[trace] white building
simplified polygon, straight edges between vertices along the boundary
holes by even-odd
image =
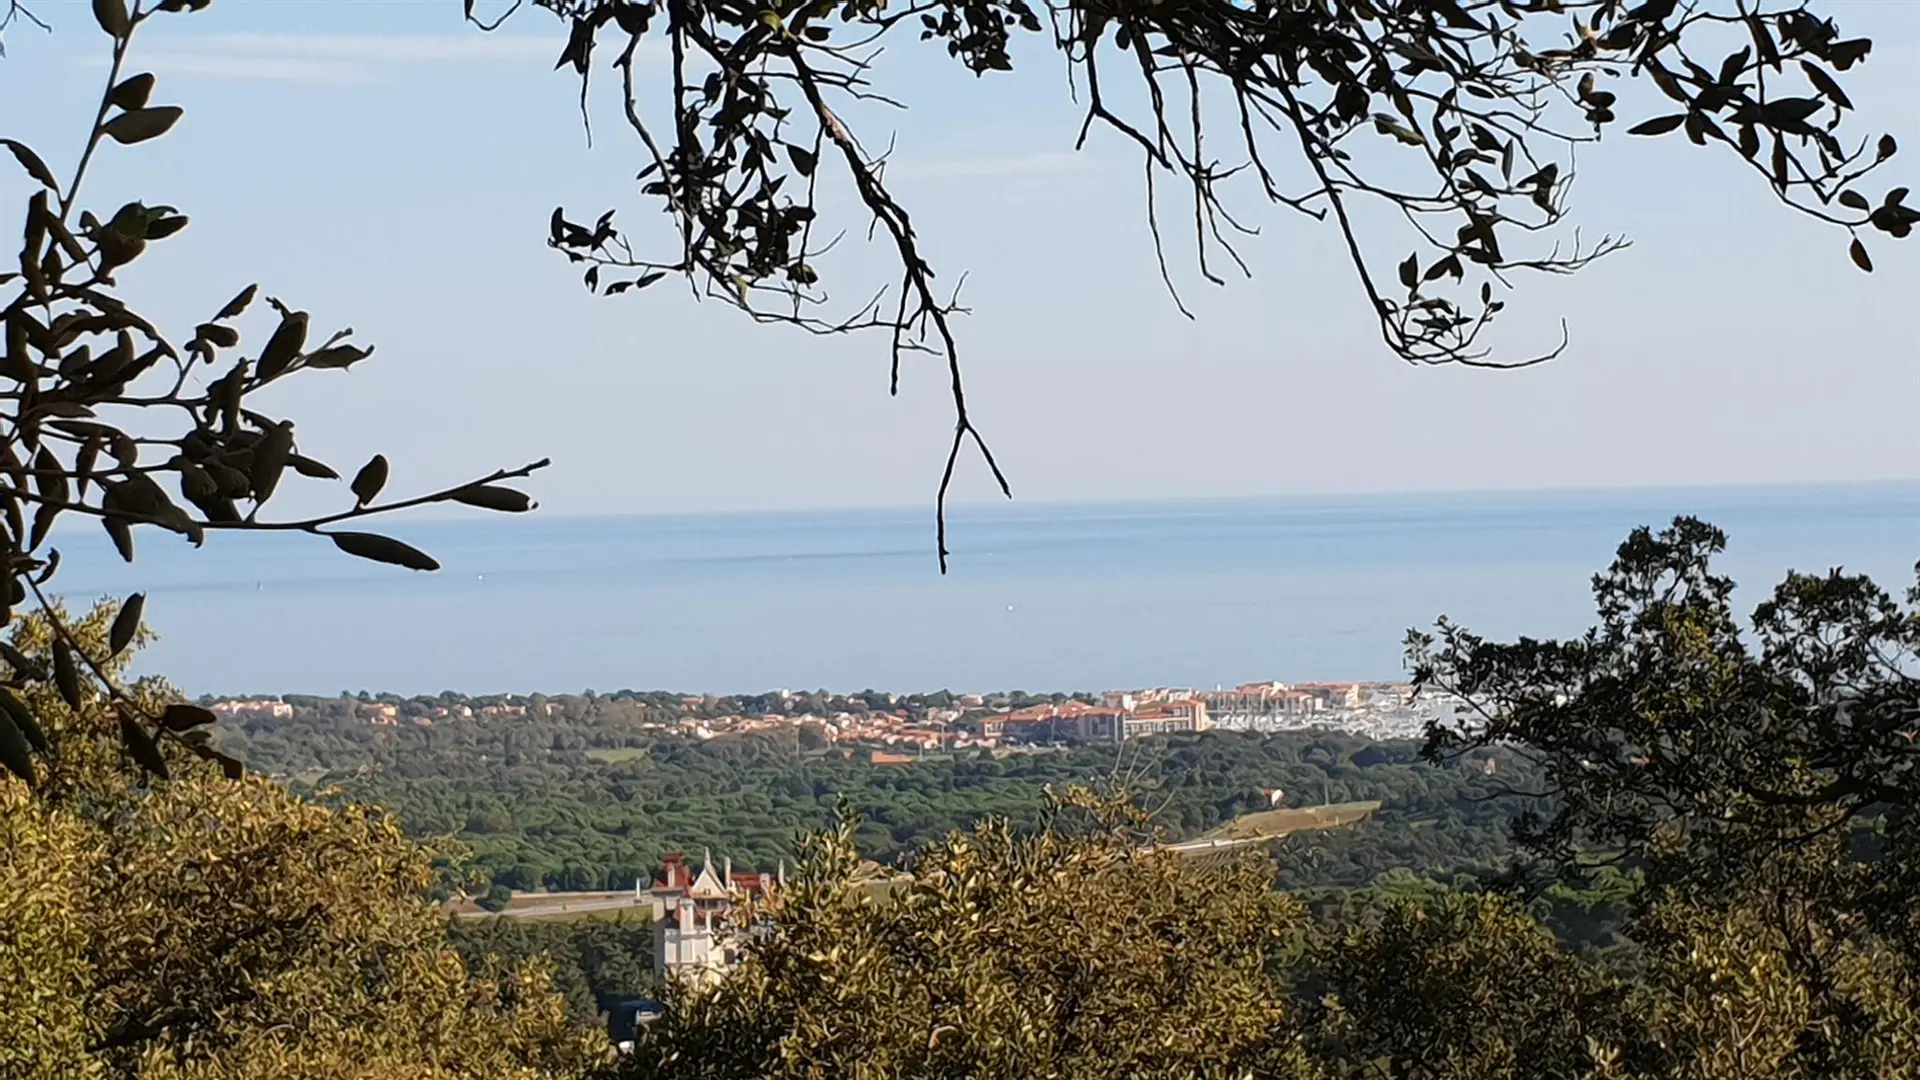
[[[654,972],[670,978],[709,982],[725,972],[735,960],[738,931],[730,919],[735,902],[753,893],[768,891],[770,885],[784,884],[784,863],[773,881],[761,873],[734,874],[730,858],[724,860],[717,874],[708,853],[703,853],[703,863],[695,874],[678,852],[664,855],[662,879],[648,892],[652,907]],[[636,900],[643,890],[636,881]]]

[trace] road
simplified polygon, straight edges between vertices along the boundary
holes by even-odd
[[[504,912],[497,913],[481,910],[464,910],[456,912],[456,917],[463,918],[491,917],[496,914],[517,918],[535,918],[617,911],[650,907],[650,898],[635,899],[631,892],[623,893],[566,893],[518,894]]]
[[[1256,835],[1236,838],[1199,839],[1171,844],[1159,845],[1158,850],[1180,854],[1187,854],[1206,851],[1227,850],[1251,844],[1264,843],[1281,838],[1274,835]]]

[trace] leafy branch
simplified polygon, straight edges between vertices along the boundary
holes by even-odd
[[[212,717],[180,705],[154,715],[111,679],[106,661],[85,647],[43,590],[59,567],[59,552],[46,543],[55,524],[67,514],[98,519],[124,560],[134,561],[136,529],[159,528],[201,545],[208,530],[291,531],[325,538],[349,555],[417,570],[438,569],[433,557],[392,537],[335,527],[427,504],[456,503],[500,512],[525,512],[535,505],[528,495],[504,482],[528,477],[549,464],[545,459],[428,493],[381,500],[390,472],[386,457],[376,453],[347,484],[352,502],[338,511],[287,519],[270,517],[270,503],[290,474],[328,482],[342,479],[330,465],[302,453],[293,422],[252,408],[251,394],[299,374],[350,369],[373,354],[344,329],[316,338],[309,313],[267,296],[270,316],[258,348],[241,354],[241,322],[254,307],[258,286],[248,285],[180,343],[140,315],[116,294],[116,273],[189,224],[175,207],[128,202],[103,219],[80,204],[88,169],[103,149],[135,146],[166,135],[184,115],[178,106],[152,104],[153,74],[124,75],[134,34],[153,16],[201,10],[209,0],[162,0],[149,6],[118,0],[93,0],[92,15],[112,45],[107,80],[81,152],[64,186],[35,150],[15,139],[0,141],[38,186],[28,199],[17,271],[0,273],[4,350],[0,358],[0,557],[5,563],[6,594],[0,597],[0,627],[30,595],[55,628],[55,681],[68,704],[79,709],[78,665],[93,671],[119,714],[122,740],[137,763],[158,777],[167,773],[158,745],[172,741],[203,757],[219,758],[196,729]],[[29,713],[0,708],[0,746],[45,751]],[[137,595],[120,609],[132,622],[114,630],[116,654],[138,629],[144,601]],[[32,784],[32,764],[20,753],[7,753],[6,766]],[[14,661],[14,683],[48,675]],[[33,17],[15,3],[0,24]]]
[[[1870,40],[1845,37],[1806,0],[1402,0],[1307,3],[1276,0],[914,0],[900,6],[855,0],[533,0],[571,27],[558,65],[580,79],[583,111],[599,47],[612,52],[624,119],[646,154],[639,192],[665,209],[674,239],[656,250],[616,229],[612,210],[587,225],[555,210],[549,239],[602,295],[643,290],[671,276],[753,318],[827,335],[879,329],[890,337],[890,389],[905,358],[927,354],[949,369],[955,428],[936,503],[945,568],[945,502],[959,450],[971,440],[1005,493],[1006,481],[971,419],[952,322],[958,298],[939,292],[920,237],[886,181],[887,152],[869,148],[845,119],[863,105],[899,105],[875,81],[873,62],[884,44],[915,32],[978,76],[1012,69],[1016,40],[1027,35],[1064,57],[1084,114],[1076,149],[1099,128],[1140,153],[1148,179],[1147,222],[1167,285],[1184,313],[1164,252],[1158,176],[1186,192],[1198,273],[1221,284],[1220,257],[1247,272],[1236,246],[1257,233],[1229,209],[1234,198],[1282,207],[1336,228],[1386,347],[1408,363],[1505,368],[1559,357],[1570,340],[1564,320],[1557,342],[1512,358],[1496,354],[1487,337],[1522,272],[1569,274],[1628,246],[1616,236],[1588,242],[1569,214],[1577,151],[1599,141],[1629,107],[1667,110],[1629,128],[1636,137],[1682,132],[1694,145],[1725,148],[1762,176],[1786,206],[1847,231],[1852,261],[1870,271],[1869,236],[1907,237],[1920,217],[1901,186],[1872,199],[1856,186],[1897,152],[1892,137],[1842,141],[1842,122],[1854,108],[1841,80],[1871,52]],[[849,188],[900,271],[895,287],[836,306],[817,267],[848,230],[822,227],[818,199],[835,176]],[[1363,238],[1362,206],[1404,223],[1416,248],[1386,258]],[[491,30],[521,6],[518,0],[494,18],[467,17]],[[639,72],[643,44],[654,70]]]

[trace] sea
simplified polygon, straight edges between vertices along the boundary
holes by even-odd
[[[356,560],[304,534],[216,534],[198,551],[169,534],[143,531],[137,563],[122,565],[96,530],[56,534],[66,560],[54,584],[71,605],[143,590],[158,639],[137,662],[194,694],[612,692],[627,688],[706,692],[791,690],[1097,690],[1152,686],[1210,687],[1259,680],[1390,680],[1402,677],[1404,635],[1444,615],[1488,638],[1573,635],[1592,623],[1591,581],[1632,528],[1693,514],[1725,529],[1731,540],[1720,567],[1740,584],[1738,602],[1751,608],[1787,570],[1867,572],[1895,595],[1913,586],[1920,552],[1920,481],[1850,485],[1582,490],[1040,505],[1019,502],[956,506],[950,513],[951,571],[938,573],[931,508],[579,518],[534,515],[391,524],[387,531],[434,554],[444,569],[427,574]]]

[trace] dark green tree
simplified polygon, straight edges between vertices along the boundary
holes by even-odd
[[[1657,954],[1655,969],[1677,994],[1702,973],[1754,988],[1746,1005],[1778,1028],[1766,1050],[1803,1075],[1895,1075],[1879,1050],[1920,1000],[1920,915],[1911,903],[1920,869],[1920,587],[1902,605],[1863,575],[1791,573],[1754,611],[1744,634],[1730,604],[1734,583],[1711,566],[1727,539],[1707,523],[1682,517],[1665,531],[1636,530],[1593,586],[1600,623],[1579,638],[1492,643],[1444,621],[1434,635],[1414,634],[1409,653],[1421,682],[1458,694],[1469,704],[1457,720],[1432,727],[1425,752],[1436,761],[1495,744],[1516,746],[1540,763],[1546,807],[1518,818],[1515,837],[1534,859],[1514,876],[1516,884],[1585,880],[1596,866],[1626,866],[1641,882],[1629,931]]]

